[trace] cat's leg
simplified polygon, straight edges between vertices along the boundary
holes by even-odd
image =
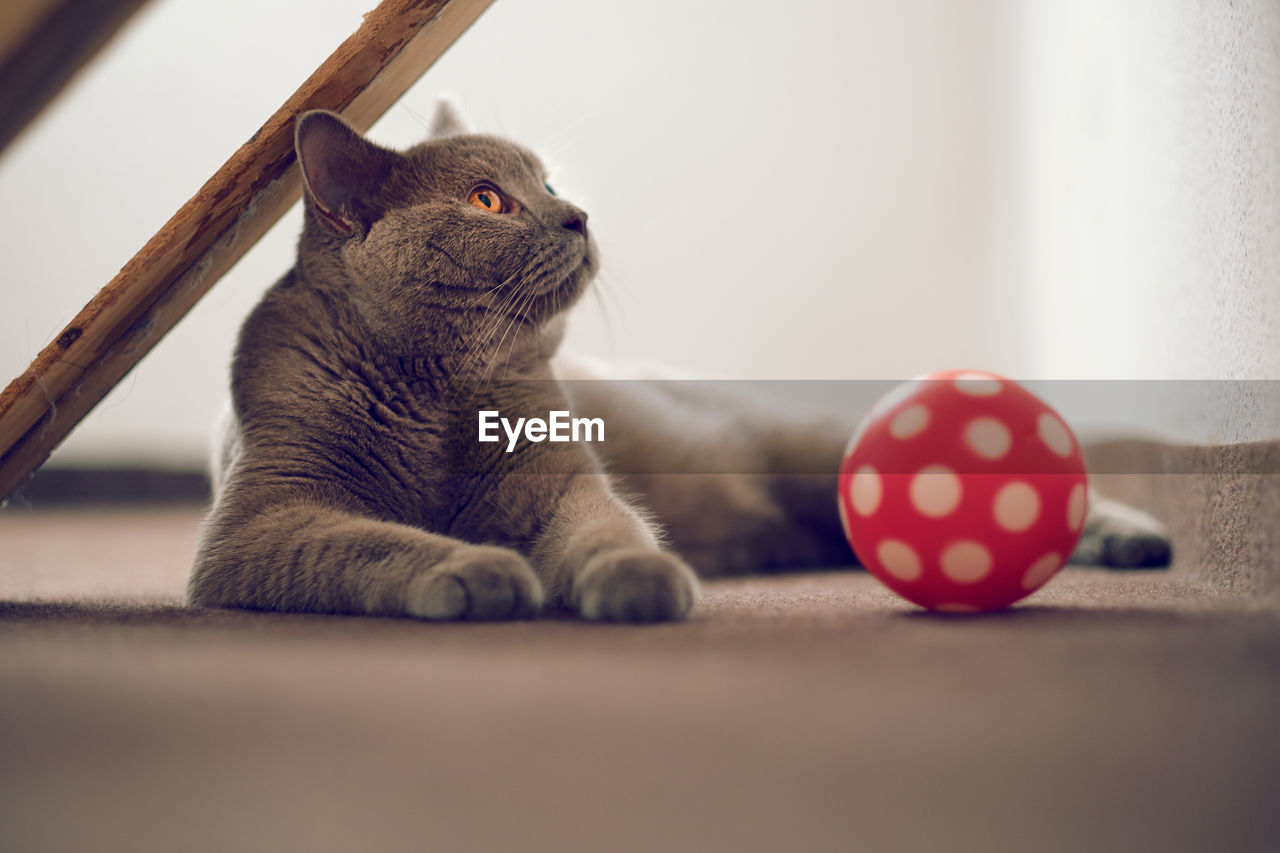
[[[606,476],[601,474],[579,474],[568,477],[531,548],[530,558],[544,579],[548,603],[572,607],[583,619],[626,622],[651,622],[684,619],[700,597],[697,576],[681,558],[661,548],[656,531],[642,516],[615,495]]]
[[[639,378],[624,381],[590,380],[589,368],[574,364],[573,380],[565,383],[576,413],[601,418],[607,424],[608,440],[600,451],[619,488],[653,513],[665,531],[669,545],[705,577],[809,567],[855,566],[856,558],[844,537],[835,502],[836,474],[843,445],[833,445],[830,437],[848,433],[841,425],[784,419],[757,399],[725,391],[720,385]]]
[[[1094,489],[1090,489],[1089,510],[1081,537],[1070,559],[1072,563],[1092,565],[1121,569],[1161,568],[1170,564],[1172,555],[1171,542],[1167,528],[1154,517],[1135,508],[1103,496]]]
[[[330,507],[306,503],[280,506],[261,512],[248,512],[225,501],[206,526],[189,587],[189,600],[196,605],[291,611],[412,616],[431,620],[524,618],[534,615],[542,606],[543,590],[529,563],[511,549],[476,545],[403,525],[361,517]]]
[[[725,474],[630,475],[619,478],[620,487],[634,494],[640,504],[650,509],[663,527],[670,546],[690,563],[702,578],[814,568],[856,567],[858,560],[844,537],[834,499],[836,476],[804,475]]]

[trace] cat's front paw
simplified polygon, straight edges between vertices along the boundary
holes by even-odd
[[[1080,540],[1071,557],[1073,563],[1124,569],[1164,568],[1171,563],[1172,547],[1167,528],[1155,518],[1137,509],[1100,496],[1091,493],[1091,509]]]
[[[590,620],[628,622],[651,622],[679,620],[687,616],[698,599],[699,591],[697,578],[683,561],[667,553],[642,549],[627,549],[605,552],[591,559],[574,581],[572,589],[572,603],[582,617]]]
[[[431,620],[492,620],[528,618],[537,614],[543,603],[543,590],[530,565],[518,553],[503,548],[487,546],[467,547],[435,566],[421,572],[409,582],[406,597],[406,610],[411,615]]]

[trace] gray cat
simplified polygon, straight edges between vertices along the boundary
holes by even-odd
[[[598,271],[598,257],[585,212],[554,194],[537,157],[509,141],[467,133],[453,109],[442,103],[429,140],[400,153],[371,144],[331,113],[309,112],[297,120],[296,147],[305,186],[305,222],[295,268],[269,290],[243,325],[232,366],[232,408],[214,470],[215,501],[204,526],[188,593],[193,604],[277,610],[412,616],[435,620],[521,618],[555,607],[595,621],[665,621],[687,617],[700,595],[696,576],[853,563],[835,508],[835,473],[849,425],[797,424],[744,400],[693,393],[679,383],[569,382],[590,372],[553,360],[564,330],[564,317]],[[611,433],[600,449],[583,442],[477,440],[476,413],[595,413]],[[1094,512],[1082,546],[1099,561],[1146,563],[1168,560],[1168,540],[1148,516],[1111,517]]]

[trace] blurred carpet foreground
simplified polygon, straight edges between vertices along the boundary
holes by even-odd
[[[702,608],[686,625],[604,628],[551,618],[533,623],[433,625],[405,621],[190,610],[180,604],[199,514],[198,508],[0,513],[0,850],[523,850],[796,850],[1243,851],[1280,850],[1280,444],[1176,450],[1132,443],[1095,449],[1092,465],[1171,473],[1099,477],[1103,489],[1148,507],[1173,526],[1176,559],[1169,572],[1117,573],[1072,568],[1009,613],[968,619],[931,617],[894,599],[863,573],[841,572],[708,583]]]

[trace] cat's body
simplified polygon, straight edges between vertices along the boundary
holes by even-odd
[[[332,115],[312,112],[299,121],[297,146],[307,189],[307,218],[296,268],[270,290],[243,326],[232,370],[232,412],[215,469],[215,504],[206,522],[190,585],[192,603],[265,609],[405,615],[436,619],[520,617],[547,606],[568,608],[591,620],[650,621],[684,618],[699,596],[693,565],[702,575],[850,563],[834,503],[834,476],[847,428],[789,422],[744,403],[685,395],[672,383],[559,382],[579,368],[552,362],[563,330],[563,314],[593,278],[598,263],[583,211],[553,196],[537,158],[507,141],[465,134],[446,108],[432,139],[400,155],[367,143]],[[531,442],[508,453],[503,443],[477,442],[475,424],[480,410],[530,413],[563,410],[601,414],[610,431],[606,459],[583,442]],[[1148,519],[1119,531],[1125,539],[1146,538],[1145,562],[1164,538]],[[692,460],[717,459],[700,475]],[[642,474],[647,470],[689,472],[679,476]]]

